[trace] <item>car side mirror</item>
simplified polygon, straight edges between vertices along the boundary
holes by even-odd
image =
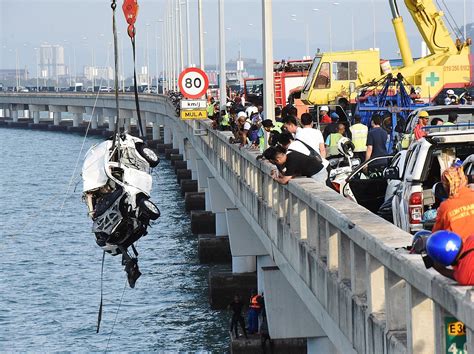
[[[384,171],[383,173],[384,179],[399,180],[401,179],[399,173],[399,168],[396,166],[392,167],[387,167]]]

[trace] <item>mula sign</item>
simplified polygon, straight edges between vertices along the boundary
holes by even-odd
[[[190,120],[195,119],[207,119],[207,111],[205,110],[181,110],[180,113],[181,119],[185,120],[190,119]]]

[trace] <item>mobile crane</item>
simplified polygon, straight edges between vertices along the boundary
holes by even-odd
[[[474,80],[473,57],[469,52],[472,41],[468,39],[458,39],[454,42],[442,18],[444,14],[436,8],[432,0],[403,0],[431,54],[416,60],[413,59],[403,21],[399,13],[396,0],[389,0],[392,16],[392,22],[403,62],[403,66],[393,71],[389,68],[382,74],[380,69],[378,51],[374,51],[372,55],[367,51],[346,52],[346,62],[356,62],[356,70],[351,71],[357,75],[348,76],[348,82],[339,80],[342,53],[326,53],[316,56],[302,91],[301,98],[305,104],[322,104],[333,103],[340,104],[355,103],[356,93],[356,87],[370,83],[384,82],[383,78],[390,72],[394,77],[400,73],[409,85],[414,86],[422,101],[431,102],[435,100],[437,95],[445,88],[460,88],[472,85]],[[370,57],[370,63],[361,57],[365,53]]]

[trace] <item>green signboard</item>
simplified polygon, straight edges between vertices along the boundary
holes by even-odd
[[[464,323],[460,322],[456,318],[452,317],[445,317],[445,327],[446,349],[446,353],[453,354],[467,354],[466,341],[466,332]]]

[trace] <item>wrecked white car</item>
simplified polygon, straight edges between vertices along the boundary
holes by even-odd
[[[82,171],[84,199],[87,205],[89,214],[93,222],[92,230],[95,235],[97,244],[105,251],[113,255],[122,254],[122,262],[127,273],[130,286],[133,287],[140,274],[137,262],[137,253],[133,243],[147,234],[147,229],[151,220],[155,220],[160,216],[160,212],[156,205],[150,200],[150,194],[152,187],[152,177],[149,169],[158,166],[159,159],[155,152],[146,146],[143,140],[125,133],[119,135],[114,139],[108,140],[90,148],[85,157]],[[128,247],[132,248],[133,254],[129,254]]]

